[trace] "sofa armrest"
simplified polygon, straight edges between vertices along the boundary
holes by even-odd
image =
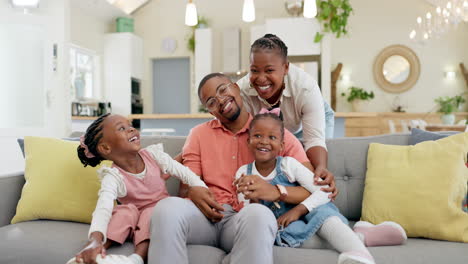
[[[22,188],[25,182],[24,176],[21,172],[21,174],[10,175],[4,176],[0,176],[0,227],[10,224],[11,220],[15,214],[17,205],[21,195]]]

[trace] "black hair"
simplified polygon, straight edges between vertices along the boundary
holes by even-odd
[[[204,86],[207,81],[215,77],[221,78],[225,78],[229,80],[230,80],[227,76],[222,73],[218,72],[214,72],[216,73],[211,73],[205,76],[200,82],[198,88],[198,94],[200,101],[201,99],[201,90],[203,86]]]
[[[251,48],[250,53],[254,53],[260,50],[270,50],[272,51],[277,50],[282,58],[286,61],[287,61],[288,52],[288,48],[285,44],[280,38],[273,34],[265,34],[264,36],[256,40],[251,46]]]
[[[277,121],[280,126],[281,134],[281,138],[284,139],[284,124],[282,119],[277,115],[273,113],[261,113],[263,114],[258,114],[254,116],[249,126],[249,134],[250,132],[257,121],[264,119],[270,118],[276,121]]]
[[[103,135],[102,132],[102,124],[105,119],[111,114],[109,113],[100,116],[88,127],[84,136],[84,143],[88,148],[89,152],[96,157],[90,158],[86,157],[85,150],[80,144],[77,149],[78,156],[81,162],[85,167],[89,165],[92,167],[95,167],[101,163],[101,161],[106,160],[97,152],[97,147]]]

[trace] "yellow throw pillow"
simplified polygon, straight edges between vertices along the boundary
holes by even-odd
[[[61,140],[52,138],[29,137],[25,137],[24,145],[25,147],[25,178],[26,182],[22,190],[22,194],[16,209],[16,214],[12,220],[12,224],[24,221],[40,219],[63,220],[90,223],[96,204],[100,183],[96,173],[97,168],[88,167],[84,168],[77,156],[77,150],[78,142]]]
[[[409,237],[419,237],[462,242],[468,242],[468,214],[463,211],[462,202],[467,192],[468,170],[465,165],[468,148],[468,133],[462,133],[438,140],[423,142],[413,146],[397,146],[372,143],[369,148],[361,219],[376,224],[386,221],[395,221],[403,226]]]

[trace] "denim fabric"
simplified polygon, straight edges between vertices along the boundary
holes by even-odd
[[[302,243],[310,238],[322,225],[326,219],[332,216],[338,216],[345,224],[349,224],[347,220],[344,216],[340,214],[338,208],[333,203],[329,202],[316,208],[298,220],[291,223],[285,228],[280,227],[276,236],[275,244],[284,247],[299,247]],[[287,177],[281,170],[281,165],[282,157],[278,156],[276,163],[276,175],[274,179],[270,181],[270,184],[275,185],[279,184],[285,186],[299,186],[296,182],[290,183]],[[276,218],[280,218],[279,217],[297,205],[289,204],[283,202],[276,202],[281,206],[278,209],[273,202],[261,201],[261,203],[271,209]],[[247,170],[247,174],[251,174],[253,163],[249,163]]]
[[[330,106],[325,100],[324,102],[325,122],[325,138],[333,138],[334,136],[334,131],[335,117],[333,109]]]
[[[333,109],[332,109],[326,101],[324,101],[325,122],[325,138],[333,138],[334,136],[334,131],[335,117]],[[302,143],[303,141],[303,130],[301,125],[301,128],[296,132],[294,134]]]

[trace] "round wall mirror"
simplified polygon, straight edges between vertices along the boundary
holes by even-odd
[[[391,93],[400,93],[412,88],[419,78],[420,68],[419,60],[415,53],[412,50],[405,46],[399,45],[393,45],[382,50],[376,58],[373,71],[374,73],[374,77],[378,85],[384,90]]]

